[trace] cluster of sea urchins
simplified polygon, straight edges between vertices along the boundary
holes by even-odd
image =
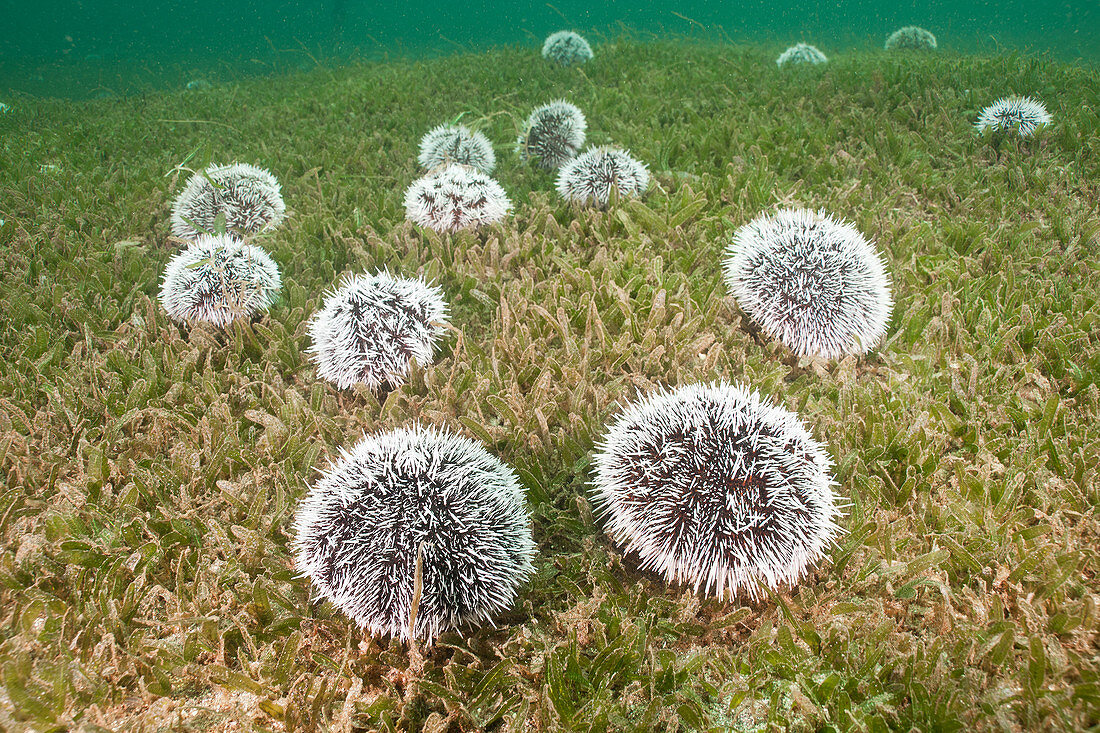
[[[761,215],[739,229],[726,251],[725,279],[740,308],[770,336],[780,341],[796,354],[831,358],[866,352],[882,340],[893,304],[884,265],[878,252],[853,226],[819,212],[787,209],[772,215]]]
[[[760,597],[762,585],[771,588],[795,583],[819,560],[840,530],[836,522],[840,515],[829,471],[832,463],[822,446],[812,438],[797,416],[741,386],[719,383],[708,385],[691,384],[670,392],[660,391],[627,406],[610,427],[596,454],[592,493],[595,507],[606,519],[606,531],[629,552],[638,553],[643,567],[663,574],[671,582],[688,584],[707,595]]]
[[[777,66],[781,68],[790,65],[801,65],[805,64],[814,65],[824,64],[828,61],[827,57],[818,49],[815,46],[804,43],[799,43],[785,50],[776,60]]]
[[[445,630],[485,621],[511,606],[518,587],[530,576],[535,549],[523,490],[513,471],[475,442],[437,429],[418,426],[366,436],[327,470],[299,506],[294,523],[296,565],[322,595],[373,635],[386,635],[403,640],[424,639],[429,643]]]
[[[349,276],[325,299],[322,309],[313,316],[309,326],[312,344],[309,350],[318,367],[318,376],[344,390],[360,382],[373,391],[383,387],[398,388],[405,380],[412,364],[426,365],[432,362],[436,341],[442,334],[447,312],[441,289],[429,285],[421,279],[395,278],[386,271],[372,274]]]
[[[242,237],[277,227],[285,217],[286,211],[279,182],[268,170],[247,164],[235,163],[230,165],[211,165],[201,172],[192,175],[173,204],[170,222],[172,234],[182,239],[193,239],[202,234],[218,234],[215,230],[219,217],[224,217],[225,230]]]
[[[1013,96],[999,99],[980,112],[975,127],[980,134],[1005,134],[1013,131],[1021,138],[1029,138],[1052,123],[1052,118],[1042,102],[1029,97]]]

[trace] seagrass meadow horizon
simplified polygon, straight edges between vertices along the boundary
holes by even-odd
[[[593,43],[594,58],[579,68],[546,64],[537,47],[341,67],[182,91],[84,102],[19,98],[15,114],[0,116],[0,472],[0,727],[16,730],[846,730],[1074,730],[1100,725],[1097,641],[1100,431],[1098,70],[1045,59],[956,55],[942,36],[936,54],[837,51],[817,42],[828,64],[776,68],[775,57],[797,39],[762,46],[622,40]],[[836,546],[796,587],[723,601],[666,583],[608,537],[589,500],[595,445],[624,404],[658,389],[722,379],[744,383],[797,414],[832,459],[838,492],[848,502]],[[368,637],[334,607],[318,602],[293,568],[292,515],[323,467],[363,435],[419,422],[475,439],[515,470],[526,490],[537,554],[532,578],[492,626],[442,634],[430,648]],[[894,304],[884,343],[860,358],[800,359],[750,325],[723,283],[722,256],[736,230],[760,214],[793,207],[824,211],[850,222],[883,254]],[[186,181],[188,168],[238,161],[268,168],[282,184],[287,219],[254,239],[279,265],[283,288],[266,315],[222,329],[176,325],[156,302],[161,271],[181,246],[169,237],[171,201]],[[316,377],[308,324],[342,276],[382,270],[438,285],[447,298],[449,323],[430,367],[418,367],[381,403],[365,386],[342,391]],[[421,174],[415,158],[424,132],[459,117],[494,143],[497,179],[514,205],[501,223],[441,235],[406,222],[402,191]],[[531,109],[559,98],[578,106],[587,118],[587,146],[620,145],[649,167],[649,191],[601,209],[570,206],[554,192],[555,177],[513,151]],[[1027,143],[978,137],[973,125],[983,107],[1011,94],[1041,99],[1055,122]]]

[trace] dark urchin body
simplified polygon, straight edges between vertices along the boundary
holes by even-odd
[[[447,308],[440,288],[428,286],[422,279],[395,278],[386,271],[375,274],[349,276],[327,297],[321,310],[311,319],[309,327],[312,343],[309,352],[318,365],[318,375],[344,390],[359,382],[374,390],[386,384],[395,389],[403,383],[413,362],[423,365],[431,364],[436,340],[442,334]]]
[[[512,470],[473,441],[435,429],[418,426],[366,436],[327,470],[300,505],[295,518],[295,553],[298,570],[309,576],[320,593],[372,634],[409,639],[409,625],[418,553],[422,553],[422,591],[412,636],[432,642],[443,631],[468,623],[482,623],[513,604],[518,586],[530,576],[535,549],[522,489]]]
[[[782,342],[796,354],[835,358],[851,353],[864,353],[879,343],[884,335],[893,304],[884,266],[876,249],[852,226],[821,213],[804,210],[782,210],[774,215],[761,215],[738,230],[726,252],[725,279],[740,308],[770,336]]]
[[[269,171],[251,165],[238,163],[230,165],[211,165],[201,173],[193,174],[173,204],[171,219],[172,235],[185,239],[193,239],[204,233],[213,233],[219,215],[225,215],[226,230],[239,236],[245,236],[278,226],[284,218],[286,210],[278,181]]]
[[[534,109],[527,119],[524,132],[516,144],[522,160],[534,159],[541,168],[548,170],[557,169],[575,157],[585,141],[586,119],[579,108],[563,100],[558,100]]]
[[[277,265],[263,249],[243,243],[228,235],[211,236],[201,235],[185,249],[171,259],[164,272],[159,299],[171,318],[184,323],[207,322],[223,328],[235,319],[247,318],[269,307],[275,300],[281,281]]]
[[[722,597],[743,592],[756,599],[760,594],[759,583],[771,587],[796,583],[839,533],[837,508],[828,471],[832,464],[824,450],[809,434],[796,416],[740,386],[719,383],[689,385],[670,392],[658,392],[627,406],[611,426],[597,451],[592,496],[611,536],[642,559],[642,567],[663,573],[668,581],[691,584],[695,590]]]

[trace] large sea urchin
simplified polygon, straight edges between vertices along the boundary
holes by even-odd
[[[208,322],[222,328],[237,319],[247,318],[271,306],[280,287],[280,275],[277,265],[263,249],[243,243],[228,235],[211,236],[203,234],[169,261],[164,273],[160,294],[160,301],[170,317],[179,322]]]
[[[387,383],[392,389],[400,386],[407,377],[412,361],[424,366],[432,362],[435,342],[443,332],[442,324],[448,314],[441,289],[427,285],[422,279],[393,278],[387,271],[371,275],[358,275],[345,278],[338,288],[326,297],[323,307],[311,320],[309,329],[313,344],[309,351],[318,365],[318,375],[344,390],[360,382],[373,390]]]
[[[504,217],[511,208],[511,203],[504,191],[496,181],[468,166],[450,164],[413,182],[407,190],[405,196],[406,218],[419,225],[441,232],[472,228],[498,221]]]
[[[562,198],[575,203],[606,207],[614,194],[625,197],[642,195],[649,185],[649,174],[646,166],[632,157],[627,151],[617,148],[604,146],[590,149],[567,163],[559,171],[556,186]]]
[[[251,165],[238,163],[230,165],[211,165],[201,172],[193,174],[173,204],[170,223],[172,234],[183,239],[194,239],[204,233],[214,234],[217,217],[224,214],[227,232],[244,236],[276,227],[283,221],[286,211],[279,182],[269,171]]]
[[[561,65],[569,65],[586,62],[593,58],[593,52],[588,42],[580,35],[572,31],[562,31],[553,33],[545,39],[542,51],[542,57],[554,61]]]
[[[915,26],[905,26],[891,33],[886,40],[884,46],[885,50],[937,50],[937,42],[935,36],[929,31],[923,28]]]
[[[482,132],[468,130],[465,126],[444,124],[434,128],[424,135],[420,143],[418,162],[425,169],[430,171],[443,164],[452,163],[471,166],[485,174],[491,173],[497,163],[491,142]]]
[[[1015,130],[1020,138],[1030,137],[1052,122],[1052,118],[1041,101],[1028,97],[1013,96],[999,99],[980,112],[975,127],[979,133],[1005,133]]]
[[[815,46],[803,43],[799,43],[785,50],[776,60],[777,65],[781,68],[788,65],[800,65],[805,64],[816,65],[826,63],[829,59],[818,49]]]
[[[663,573],[668,581],[692,584],[695,590],[721,597],[746,592],[752,598],[760,597],[759,583],[774,589],[782,583],[795,584],[818,559],[840,531],[836,521],[840,515],[832,490],[831,460],[795,415],[743,387],[726,383],[688,385],[670,392],[660,391],[627,406],[609,429],[596,454],[592,495],[598,511],[606,517],[607,532],[629,552],[637,552],[644,568]]]
[[[526,122],[524,132],[518,139],[517,148],[522,160],[535,159],[540,167],[548,170],[557,169],[576,156],[585,141],[586,119],[579,108],[563,100],[558,100],[539,107],[532,111]]]
[[[893,304],[883,263],[877,250],[851,225],[808,210],[782,210],[773,216],[761,215],[739,229],[726,250],[725,280],[742,310],[770,336],[779,340],[798,355],[814,355],[832,359],[848,353],[865,353],[882,339]]]
[[[466,623],[484,622],[513,603],[518,586],[530,576],[535,552],[523,490],[512,470],[471,440],[436,429],[419,426],[366,436],[327,470],[300,505],[294,521],[296,566],[311,578],[320,596],[330,601],[373,635],[426,639],[429,643],[444,631]],[[412,620],[418,563],[422,590],[413,624]]]

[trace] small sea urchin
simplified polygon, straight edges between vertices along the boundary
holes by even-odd
[[[592,494],[596,509],[606,517],[607,532],[629,552],[637,552],[644,568],[663,573],[670,582],[691,584],[695,590],[721,597],[745,592],[752,598],[760,597],[760,583],[770,588],[797,582],[823,555],[840,530],[836,522],[840,515],[832,489],[831,460],[795,415],[741,386],[726,383],[692,384],[670,392],[660,391],[627,406],[608,430],[596,453]]]
[[[542,56],[559,64],[565,66],[586,62],[593,58],[593,52],[588,42],[580,35],[572,31],[562,31],[553,33],[545,39],[542,51]]]
[[[536,108],[528,117],[523,134],[518,138],[517,147],[522,160],[534,159],[541,168],[549,170],[557,169],[575,157],[585,141],[586,127],[586,119],[579,108],[563,100],[558,100]]]
[[[782,210],[773,216],[761,215],[739,229],[727,250],[724,266],[726,282],[742,310],[770,336],[779,340],[798,355],[813,355],[828,358],[868,351],[882,339],[893,304],[883,263],[878,252],[854,227],[823,214],[805,210]]]
[[[649,184],[649,174],[645,165],[635,159],[626,151],[618,148],[604,146],[590,149],[567,163],[560,169],[556,185],[558,191],[562,197],[573,203],[606,207],[615,195],[625,197],[638,196],[645,192]]]
[[[818,49],[815,46],[803,43],[799,43],[785,50],[776,60],[777,66],[781,68],[788,65],[800,65],[805,64],[816,65],[826,63],[829,59]]]
[[[238,319],[248,318],[271,306],[280,287],[280,275],[277,265],[263,249],[243,243],[228,235],[211,236],[203,234],[170,260],[164,272],[159,298],[168,315],[175,320],[183,323],[206,322],[222,327]]]
[[[420,143],[418,162],[425,169],[430,171],[443,164],[454,163],[471,166],[484,174],[491,173],[497,163],[491,142],[480,132],[470,130],[464,126],[444,124],[434,128],[424,135]]]
[[[937,50],[937,44],[935,36],[929,31],[923,28],[915,26],[907,26],[899,29],[890,34],[883,45],[886,50]]]
[[[994,134],[1016,132],[1020,138],[1032,137],[1037,132],[1051,124],[1052,118],[1041,101],[1028,97],[1013,96],[999,99],[980,112],[975,127],[978,132]]]
[[[504,191],[496,181],[468,166],[450,164],[412,182],[405,194],[406,218],[418,225],[442,232],[473,228],[498,221],[504,217],[511,208],[511,203]]]
[[[277,227],[284,219],[286,211],[279,182],[269,171],[251,165],[238,163],[230,165],[211,165],[201,172],[192,175],[174,202],[170,221],[172,234],[183,239],[194,239],[204,233],[215,234],[214,228],[219,215],[224,215],[226,231],[242,236]]]
[[[309,326],[312,343],[309,352],[318,365],[318,376],[344,389],[361,382],[373,390],[385,385],[395,389],[405,381],[412,363],[426,365],[432,362],[436,340],[442,335],[447,309],[441,289],[427,285],[422,279],[395,278],[386,271],[371,275],[358,275],[345,278],[338,288],[326,297],[323,307],[312,319]]]
[[[294,522],[296,566],[311,579],[318,592],[373,635],[434,640],[440,633],[463,624],[483,622],[512,605],[519,586],[530,576],[535,552],[523,490],[513,471],[475,442],[440,430],[419,426],[366,436],[326,471],[298,508]],[[419,567],[421,592],[416,612],[413,608]]]

